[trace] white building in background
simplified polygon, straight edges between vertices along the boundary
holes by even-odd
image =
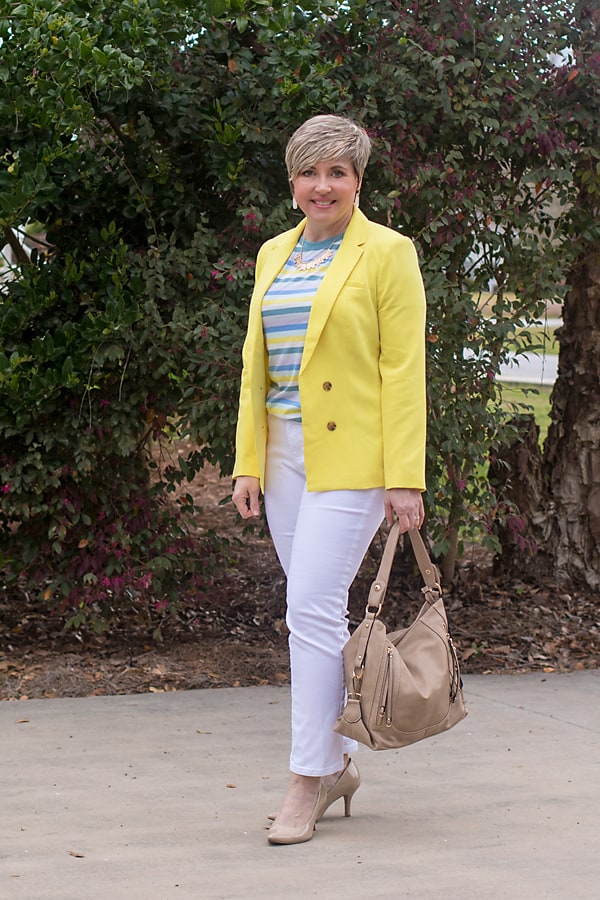
[[[36,222],[25,226],[11,229],[15,239],[29,259],[33,250],[36,249],[40,252],[47,252],[50,248],[46,241],[46,231],[40,223]],[[0,251],[0,293],[3,284],[18,276],[18,261],[14,251],[10,244],[6,243]]]

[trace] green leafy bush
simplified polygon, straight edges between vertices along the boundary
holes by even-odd
[[[577,43],[565,2],[548,18],[537,3],[448,0],[415,4],[215,2],[188,7],[179,1],[13,3],[1,26],[0,127],[6,151],[0,161],[0,226],[6,231],[34,218],[46,224],[49,251],[24,265],[0,296],[0,551],[5,582],[41,591],[51,605],[83,614],[91,606],[139,601],[160,606],[199,601],[212,581],[212,545],[194,533],[194,502],[182,487],[207,461],[231,471],[242,337],[259,243],[294,222],[282,159],[286,138],[307,116],[326,110],[354,116],[368,128],[375,146],[361,198],[367,214],[414,237],[419,249],[429,301],[430,413],[428,527],[450,578],[464,537],[482,535],[494,542],[495,499],[485,477],[485,460],[505,429],[496,376],[521,324],[539,314],[547,297],[558,296],[571,250],[554,209],[572,200],[574,140],[563,127],[556,93],[557,70],[548,58]],[[481,310],[490,287],[495,293],[492,317]],[[189,441],[190,451],[174,455],[173,447]]]

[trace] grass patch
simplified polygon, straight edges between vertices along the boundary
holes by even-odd
[[[502,404],[504,408],[512,410],[516,413],[529,411],[533,412],[537,424],[540,430],[540,446],[544,443],[550,423],[550,401],[552,386],[541,385],[534,387],[523,384],[503,382],[501,386],[502,390]],[[518,404],[524,404],[532,409],[525,410]]]

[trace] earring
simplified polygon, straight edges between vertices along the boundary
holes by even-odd
[[[295,196],[293,196],[292,201],[292,206],[293,210],[297,210],[298,208],[297,200],[296,200]]]
[[[354,202],[354,204],[355,208],[359,208],[360,193],[357,191],[355,195]]]

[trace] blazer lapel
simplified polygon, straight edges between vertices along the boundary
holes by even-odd
[[[264,352],[264,345],[262,333],[262,301],[267,291],[281,270],[297,242],[300,234],[304,227],[304,220],[295,228],[280,235],[263,248],[260,263],[260,272],[257,272],[249,313],[248,332],[254,335],[255,349]]]
[[[362,255],[366,238],[366,227],[368,220],[360,211],[356,210],[347,229],[339,249],[327,270],[313,301],[304,347],[300,372],[304,371],[316,347],[321,334],[333,307],[345,283]]]
[[[255,295],[263,298],[269,288],[281,270],[295,246],[304,228],[306,220],[303,220],[297,227],[284,233],[270,243],[264,250],[265,255],[261,262],[261,271],[255,284]]]

